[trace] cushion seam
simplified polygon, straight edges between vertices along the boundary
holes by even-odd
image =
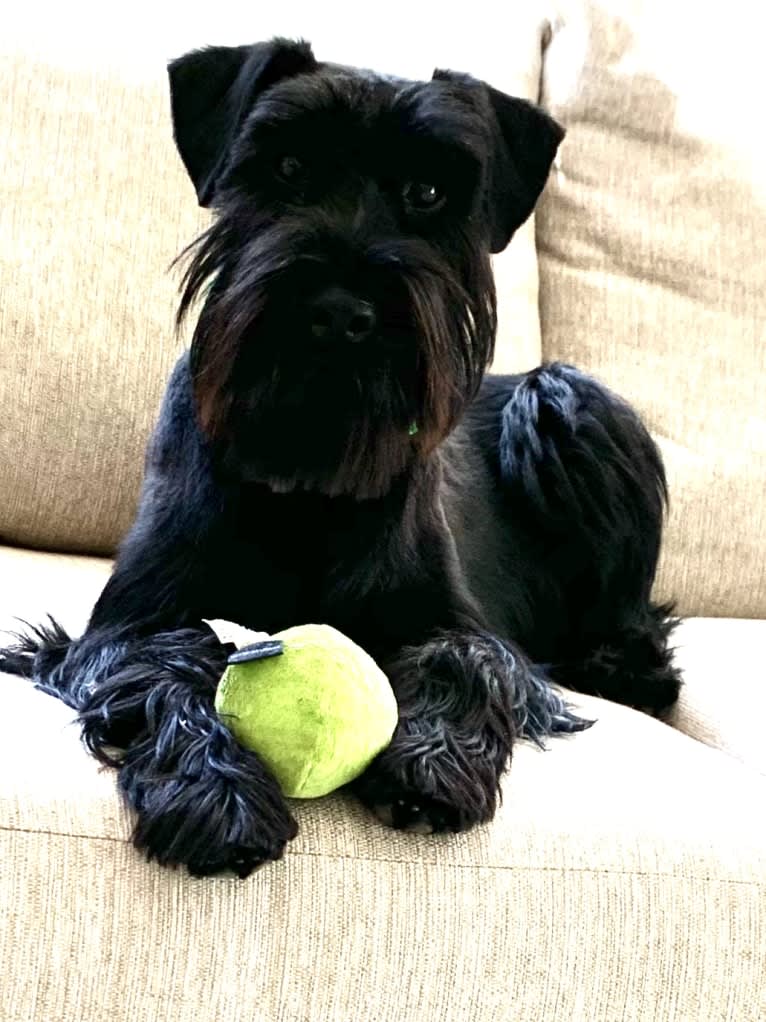
[[[675,880],[691,880],[697,882],[710,882],[749,886],[766,891],[766,883],[753,880],[662,871],[549,865],[544,866],[517,864],[512,865],[447,862],[436,862],[423,859],[403,859],[364,855],[350,855],[346,853],[318,852],[307,850],[288,850],[284,858],[315,858],[342,859],[348,861],[410,866],[417,865],[440,868],[462,869],[473,871],[485,870],[511,872],[544,872],[604,874],[622,876],[659,877]],[[129,846],[130,841],[118,837],[77,834],[48,830],[38,830],[0,826],[0,833],[20,833],[32,835],[62,837],[82,841],[107,842]]]

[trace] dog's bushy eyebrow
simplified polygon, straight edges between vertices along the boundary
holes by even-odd
[[[327,156],[363,137],[370,118],[369,111],[365,109],[359,83],[350,79],[342,80],[314,74],[282,83],[270,90],[255,106],[246,120],[232,155],[232,164],[249,158],[254,148],[265,151],[285,149],[302,154],[311,154],[315,163],[317,157]]]
[[[400,119],[402,128],[409,135],[434,143],[443,149],[450,149],[469,158],[474,162],[483,162],[486,158],[488,141],[484,117],[474,96],[447,83],[430,82],[411,85],[402,89],[397,96],[393,106],[393,113]]]
[[[251,134],[292,127],[307,127],[316,128],[316,124],[326,124],[329,129],[355,124],[359,126],[370,119],[369,99],[371,95],[370,84],[360,75],[345,75],[316,73],[300,76],[278,84],[259,100],[246,121],[245,132]],[[381,110],[388,105],[386,93],[391,91],[381,81],[378,96]]]
[[[330,82],[317,75],[313,75],[310,88],[305,88],[305,80],[300,78],[283,83],[269,91],[259,102],[248,117],[247,126],[253,128],[262,125],[275,126],[290,124],[303,117],[333,111],[338,105],[338,97]]]
[[[329,145],[335,139],[349,138],[357,132],[361,133],[373,123],[397,139],[417,143],[423,151],[427,146],[443,157],[462,157],[464,162],[478,165],[486,160],[487,138],[485,123],[475,97],[447,82],[404,83],[353,75],[322,75],[317,73],[281,83],[264,96],[248,117],[243,134],[249,141],[262,140],[282,132],[293,132],[298,139],[304,131],[310,136],[324,135]],[[370,102],[373,98],[378,101],[376,110]]]

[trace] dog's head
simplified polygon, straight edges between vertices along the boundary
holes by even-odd
[[[180,315],[204,292],[204,302],[192,341],[192,369],[200,424],[234,474],[285,490],[298,486],[361,498],[381,495],[410,463],[426,456],[448,434],[477,389],[493,351],[497,317],[489,254],[502,250],[533,209],[564,131],[529,102],[505,95],[468,76],[438,70],[429,82],[408,81],[316,61],[308,44],[277,39],[263,44],[193,51],[169,67],[175,140],[201,205],[214,207],[215,222],[192,247]]]

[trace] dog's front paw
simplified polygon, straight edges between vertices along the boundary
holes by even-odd
[[[471,761],[454,735],[442,736],[440,742],[418,741],[400,725],[391,745],[352,786],[354,793],[387,826],[419,834],[464,831],[493,817],[497,805],[499,789],[499,771],[490,759],[478,757]]]
[[[281,858],[287,843],[297,834],[297,826],[273,777],[254,755],[238,747],[236,758],[227,755],[230,739],[225,735],[221,744],[225,752],[208,748],[205,758],[190,757],[187,763],[179,762],[177,770],[170,775],[157,767],[156,749],[150,744],[129,751],[120,772],[120,787],[137,812],[132,842],[151,859],[168,866],[185,866],[193,876],[206,876],[229,871],[244,879],[261,864]]]
[[[460,805],[436,799],[408,788],[395,774],[384,771],[371,770],[364,780],[354,784],[354,791],[360,799],[375,815],[384,824],[395,829],[421,834],[464,831],[482,820]]]

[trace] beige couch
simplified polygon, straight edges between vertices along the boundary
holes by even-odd
[[[0,273],[0,628],[52,611],[74,630],[82,626],[133,511],[144,444],[166,375],[183,341],[172,338],[175,278],[167,264],[202,222],[170,141],[162,59],[203,41],[241,41],[279,31],[312,36],[319,55],[423,75],[435,64],[461,67],[542,101],[570,130],[537,217],[497,263],[503,319],[498,365],[525,368],[550,357],[571,360],[599,375],[637,404],[662,444],[670,475],[673,507],[657,592],[676,596],[686,620],[677,636],[687,686],[671,726],[593,698],[575,700],[598,725],[543,752],[519,747],[496,821],[468,835],[426,838],[386,831],[345,796],[296,804],[301,831],[284,859],[249,878],[197,880],[145,863],[129,844],[130,821],[117,796],[112,772],[100,771],[81,748],[68,709],[13,678],[0,681],[0,1021],[5,1022],[530,1022],[653,1020],[660,1022],[762,1022],[766,1017],[766,621],[766,210],[761,91],[749,81],[762,59],[750,8],[709,11],[690,0],[602,4],[579,0],[554,9],[526,4],[493,32],[468,32],[436,12],[394,3],[401,21],[371,33],[304,3],[210,34],[201,17],[178,39],[159,13],[142,49],[112,30],[90,49],[65,19],[4,42],[0,129],[3,146]]]

